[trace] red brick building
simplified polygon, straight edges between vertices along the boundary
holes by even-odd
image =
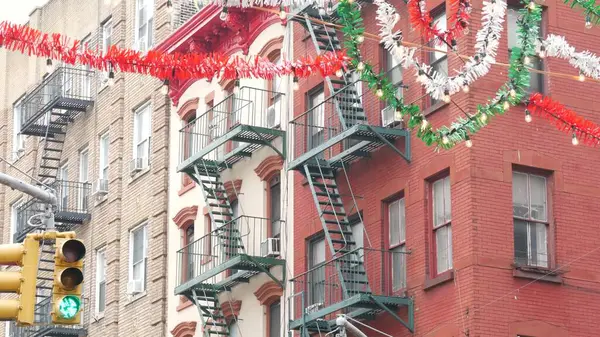
[[[392,336],[472,336],[583,337],[599,335],[600,271],[599,253],[600,179],[594,168],[600,165],[599,149],[571,145],[571,137],[540,118],[525,123],[525,106],[514,107],[473,136],[471,149],[459,143],[453,150],[436,152],[415,137],[389,131],[402,129],[382,126],[381,111],[387,107],[373,96],[366,86],[356,87],[350,79],[331,78],[332,83],[313,77],[300,81],[294,99],[296,118],[287,129],[294,139],[290,168],[297,170],[294,188],[294,276],[292,283],[293,303],[290,328],[300,330],[302,326],[313,332],[331,330],[335,315],[363,310],[357,314],[366,323]],[[404,102],[417,102],[434,128],[449,123],[465,111],[475,111],[477,104],[485,103],[507,79],[507,68],[495,64],[489,74],[472,84],[470,92],[452,95],[455,104],[432,104],[411,70],[389,75],[394,83],[402,77]],[[548,0],[543,3],[542,35],[552,33],[564,36],[579,50],[599,51],[600,28],[584,29],[584,15],[559,1]],[[599,120],[598,83],[545,75],[531,79],[541,90],[591,120]],[[298,20],[294,24],[294,57],[316,55],[316,46],[339,48],[342,35],[330,39],[324,27]],[[387,54],[376,39],[367,38],[361,47],[361,54],[377,69],[390,70]],[[474,0],[470,34],[457,40],[460,54],[472,55],[483,2]],[[509,11],[496,62],[508,64],[509,44],[506,33],[515,34],[518,3],[509,3]],[[416,31],[411,30],[404,2],[392,1],[403,17],[397,28],[403,29],[405,41],[426,44]],[[343,104],[347,112],[363,113],[370,125],[379,129],[356,126],[365,120],[346,120],[347,130],[334,112]],[[546,58],[541,65],[546,71],[578,74],[565,60]],[[374,4],[361,5],[367,32],[377,34]],[[427,5],[433,16],[443,21],[444,1],[429,1]],[[446,63],[451,75],[463,62],[451,53],[436,63]],[[389,140],[401,155],[379,137]],[[404,321],[405,327],[387,309]],[[422,50],[421,58],[431,57]],[[408,300],[394,302],[393,297]]]

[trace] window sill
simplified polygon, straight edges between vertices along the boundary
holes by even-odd
[[[132,184],[143,176],[145,176],[149,171],[150,173],[150,166],[148,166],[148,167],[138,172],[132,174],[131,177],[129,184]]]
[[[427,108],[423,111],[423,115],[426,116],[433,113],[438,110],[450,104],[442,101],[441,101]]]
[[[178,196],[181,196],[187,192],[191,190],[196,186],[195,182],[192,181],[192,182],[188,184],[183,186],[178,192]]]
[[[192,301],[191,301],[187,299],[181,299],[180,304],[176,307],[176,311],[179,312],[186,309],[187,308],[191,307],[193,305]],[[184,298],[186,297],[180,296],[180,298]]]
[[[93,322],[91,323],[99,323],[105,317],[105,313],[103,312],[99,313],[95,313],[93,317]]]
[[[131,304],[145,297],[146,297],[147,293],[145,289],[143,292],[132,295],[128,295],[128,302],[125,304],[126,306]]]
[[[546,282],[558,284],[562,284],[563,282],[562,277],[559,273],[555,272],[551,269],[541,267],[527,266],[515,265],[513,271],[513,277],[518,278],[531,279]]]
[[[429,290],[442,284],[452,280],[454,279],[454,274],[453,270],[450,270],[443,273],[436,276],[437,277],[431,278],[427,277],[424,283],[424,290]]]
[[[97,196],[96,199],[95,206],[98,207],[105,203],[108,199],[108,193],[104,195],[100,197],[101,196]]]

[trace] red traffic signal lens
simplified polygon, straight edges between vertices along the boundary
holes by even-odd
[[[64,290],[70,291],[76,289],[83,281],[84,277],[83,273],[81,269],[77,268],[70,267],[63,270],[59,276],[60,282]]]
[[[80,260],[85,256],[86,250],[85,246],[82,241],[73,239],[69,239],[62,244],[61,249],[61,254],[65,261],[65,262],[72,263],[76,262]]]

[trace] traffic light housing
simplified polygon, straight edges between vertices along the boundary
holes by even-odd
[[[79,324],[81,320],[82,301],[81,297],[82,291],[82,285],[84,277],[83,270],[83,258],[85,257],[86,249],[82,241],[72,238],[57,238],[56,243],[54,279],[52,298],[52,311],[51,313],[52,323],[67,325]]]
[[[39,242],[35,237],[28,235],[22,244],[10,244],[0,245],[0,265],[11,266],[21,266],[21,271],[4,271],[0,272],[0,292],[7,293],[15,293],[19,294],[18,299],[0,299],[0,320],[15,320],[21,326],[29,326],[34,324],[36,299],[36,293],[37,275],[39,259],[39,250],[40,246]]]

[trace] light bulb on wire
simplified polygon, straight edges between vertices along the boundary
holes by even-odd
[[[423,116],[423,119],[421,125],[421,130],[425,130],[429,124],[429,123]]]
[[[114,71],[110,70],[108,74],[107,85],[111,87],[114,86],[115,82],[115,76]]]
[[[227,7],[223,7],[219,17],[222,21],[226,21],[228,18],[228,9]]]
[[[465,81],[463,82],[462,91],[465,93],[469,93],[470,89],[467,81]]]
[[[419,68],[417,80],[420,82],[424,82],[427,78],[427,76],[424,70],[420,69]]]
[[[332,15],[334,14],[333,2],[331,1],[329,1],[327,7],[326,11],[327,15],[331,16]]]
[[[443,95],[442,100],[446,103],[450,103],[451,99],[450,95],[448,90],[445,90],[444,93],[444,97]]]
[[[577,136],[575,132],[573,132],[572,137],[572,144],[575,146],[579,144],[579,141]]]
[[[359,62],[357,65],[357,70],[359,71],[363,71],[365,68],[365,66],[363,62]]]
[[[382,89],[380,88],[379,87],[376,91],[376,96],[380,98],[383,97],[384,94]]]
[[[482,113],[480,117],[480,121],[484,123],[486,122],[488,118],[487,114],[483,113]]]
[[[528,6],[530,10],[534,10],[536,7],[536,3],[534,1],[530,1],[528,5]]]
[[[543,59],[544,57],[545,59],[546,53],[545,48],[542,44],[540,47],[539,53],[538,51],[538,56]]]
[[[523,58],[523,62],[525,65],[529,65],[531,61],[529,57],[530,56],[526,56]]]
[[[506,110],[508,110],[510,107],[510,103],[508,101],[504,101],[503,105],[503,109]]]
[[[298,91],[299,89],[299,80],[297,76],[294,76],[293,81],[293,89],[294,91]]]
[[[324,7],[319,7],[319,16],[321,16],[322,17],[327,15],[327,13]]]
[[[338,77],[342,77],[344,73],[343,71],[344,70],[340,68],[340,69],[337,70],[335,74]]]
[[[472,141],[469,137],[468,134],[465,138],[465,145],[467,148],[471,148],[473,145]]]
[[[531,114],[529,110],[525,110],[525,120],[527,123],[531,123],[532,122],[532,118]]]
[[[161,88],[161,94],[163,95],[167,95],[169,92],[169,80],[167,79],[165,79]]]
[[[52,73],[54,69],[53,63],[51,59],[49,57],[46,61],[46,72],[48,73]]]
[[[449,139],[447,135],[444,135],[442,138],[442,142],[445,146],[446,145],[449,143]]]
[[[363,43],[365,38],[364,37],[363,35],[360,35],[356,37],[356,42],[359,43]]]
[[[583,72],[580,72],[578,76],[578,80],[581,82],[584,82],[586,79],[585,74],[584,76]]]
[[[285,10],[284,6],[280,6],[280,10],[279,15],[280,19],[283,20],[287,19],[287,14]]]
[[[591,29],[592,27],[591,17],[589,14],[586,16],[585,27],[587,29]]]
[[[516,89],[512,89],[509,91],[509,95],[513,98],[515,98],[517,94],[515,90]]]

